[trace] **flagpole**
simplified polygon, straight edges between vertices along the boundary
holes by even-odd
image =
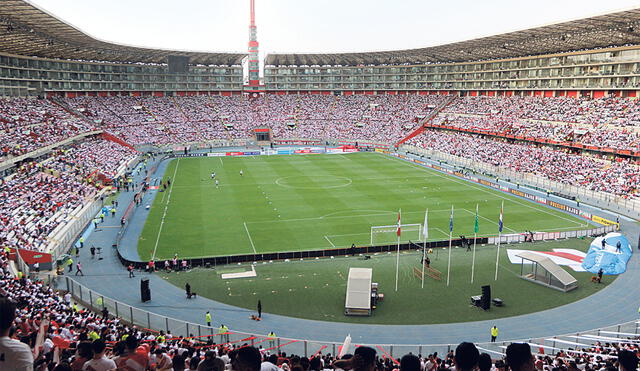
[[[503,217],[503,206],[504,202],[502,202],[500,216],[499,232],[497,249],[496,260],[495,276],[494,280],[498,281],[497,280],[498,276],[499,258],[500,248],[501,238],[501,234],[503,223],[502,219]]]
[[[399,265],[399,261],[400,241],[400,234],[399,230],[401,221],[401,209],[399,211],[398,218],[398,222],[397,243],[397,252],[396,267],[395,286],[395,290],[397,293],[398,287]]]
[[[423,240],[423,248],[422,267],[421,288],[424,288],[424,276],[425,272],[426,254],[426,244],[428,235],[428,228],[427,224],[428,220],[427,217],[428,213],[428,209],[427,208],[425,215],[425,225],[423,226],[424,230],[423,235],[424,242]]]
[[[450,222],[449,245],[448,263],[447,276],[447,286],[449,286],[450,278],[450,273],[451,257],[452,237],[452,230],[453,224],[452,226],[453,220],[453,204],[452,206],[452,210]]]
[[[474,242],[472,260],[472,262],[471,283],[475,282],[474,281],[474,271],[475,265],[476,247],[477,233],[478,229],[477,225],[478,209],[478,203],[476,206],[476,219],[474,227]]]

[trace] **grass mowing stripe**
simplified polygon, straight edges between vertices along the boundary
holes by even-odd
[[[479,218],[480,230],[493,232],[502,197],[494,191],[471,187],[472,183],[459,181],[422,167],[401,165],[385,156],[364,153],[350,155],[348,159],[325,154],[311,157],[289,156],[224,158],[224,166],[213,158],[182,158],[175,174],[176,179],[171,191],[171,213],[167,212],[157,249],[154,244],[161,223],[167,198],[156,197],[139,241],[139,253],[142,259],[149,259],[155,249],[155,259],[169,259],[176,253],[185,257],[264,253],[332,248],[327,239],[337,248],[369,244],[371,225],[395,225],[397,209],[402,208],[404,224],[423,223],[425,207],[433,212],[429,227],[434,233],[432,238],[446,239],[449,235],[436,229],[447,230],[450,208],[471,210],[471,205],[480,204],[480,213],[488,218]],[[523,205],[510,199],[508,218],[509,234],[527,230],[546,231],[552,229],[585,229],[584,223],[565,218],[541,205]],[[455,235],[472,233],[474,215],[466,211],[456,213]],[[217,189],[209,176],[215,170],[221,186]],[[338,188],[334,186],[347,182],[350,178],[351,185]],[[283,187],[275,182],[286,177],[282,183],[289,187]],[[172,163],[167,169],[167,175],[174,174],[171,170]],[[241,168],[245,176],[238,175]]]
[[[486,193],[488,193],[508,201],[533,209],[535,208],[522,202],[514,200],[498,193],[494,193],[487,189],[481,186],[474,186],[469,182],[455,179],[452,177],[448,177],[450,181],[461,184],[465,183],[468,187],[476,189]],[[542,209],[537,209],[545,213],[571,222],[579,225],[582,224],[575,221],[564,217],[560,215],[556,215],[549,211]],[[404,164],[411,167],[418,167],[416,168],[427,169],[420,165],[409,163],[399,159],[395,160],[387,157],[390,161],[399,161]],[[448,176],[441,174],[440,175],[437,171],[433,170],[437,174],[436,176],[444,178]]]
[[[486,220],[492,223],[493,224],[498,225],[500,224],[478,213],[479,218],[485,219]],[[503,225],[505,229],[506,229],[514,233],[516,233],[518,232],[510,228],[505,225]],[[475,216],[475,212],[471,211],[467,209],[463,208],[462,210],[463,210]]]

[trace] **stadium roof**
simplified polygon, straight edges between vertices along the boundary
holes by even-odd
[[[246,54],[242,53],[213,53],[167,50],[137,47],[106,42],[92,37],[45,11],[23,0],[0,0],[0,51],[12,54],[46,58],[89,61],[106,61],[120,63],[132,63],[165,64],[169,55],[188,56],[191,64],[216,65],[239,65]]]
[[[423,64],[501,59],[608,47],[640,44],[640,8],[587,18],[470,40],[437,46],[416,49],[376,52],[322,54],[269,54],[264,62],[266,66],[317,65],[330,65],[335,66]]]

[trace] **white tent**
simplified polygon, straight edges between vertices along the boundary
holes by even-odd
[[[371,300],[372,268],[350,268],[348,278],[345,306],[345,315],[370,316],[371,314]]]

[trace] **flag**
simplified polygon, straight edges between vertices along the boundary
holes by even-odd
[[[398,212],[397,227],[397,236],[400,237],[401,235],[401,211]]]
[[[423,228],[423,239],[425,242],[428,238],[428,208],[425,213],[424,223]]]
[[[454,231],[453,230],[453,217],[454,209],[452,204],[452,206],[450,219],[449,228],[450,232]]]
[[[503,230],[503,204],[502,202],[501,209],[499,219],[499,232],[501,233]]]
[[[478,215],[478,205],[476,205],[475,223],[474,224],[474,233],[476,233],[477,234],[479,230]]]

